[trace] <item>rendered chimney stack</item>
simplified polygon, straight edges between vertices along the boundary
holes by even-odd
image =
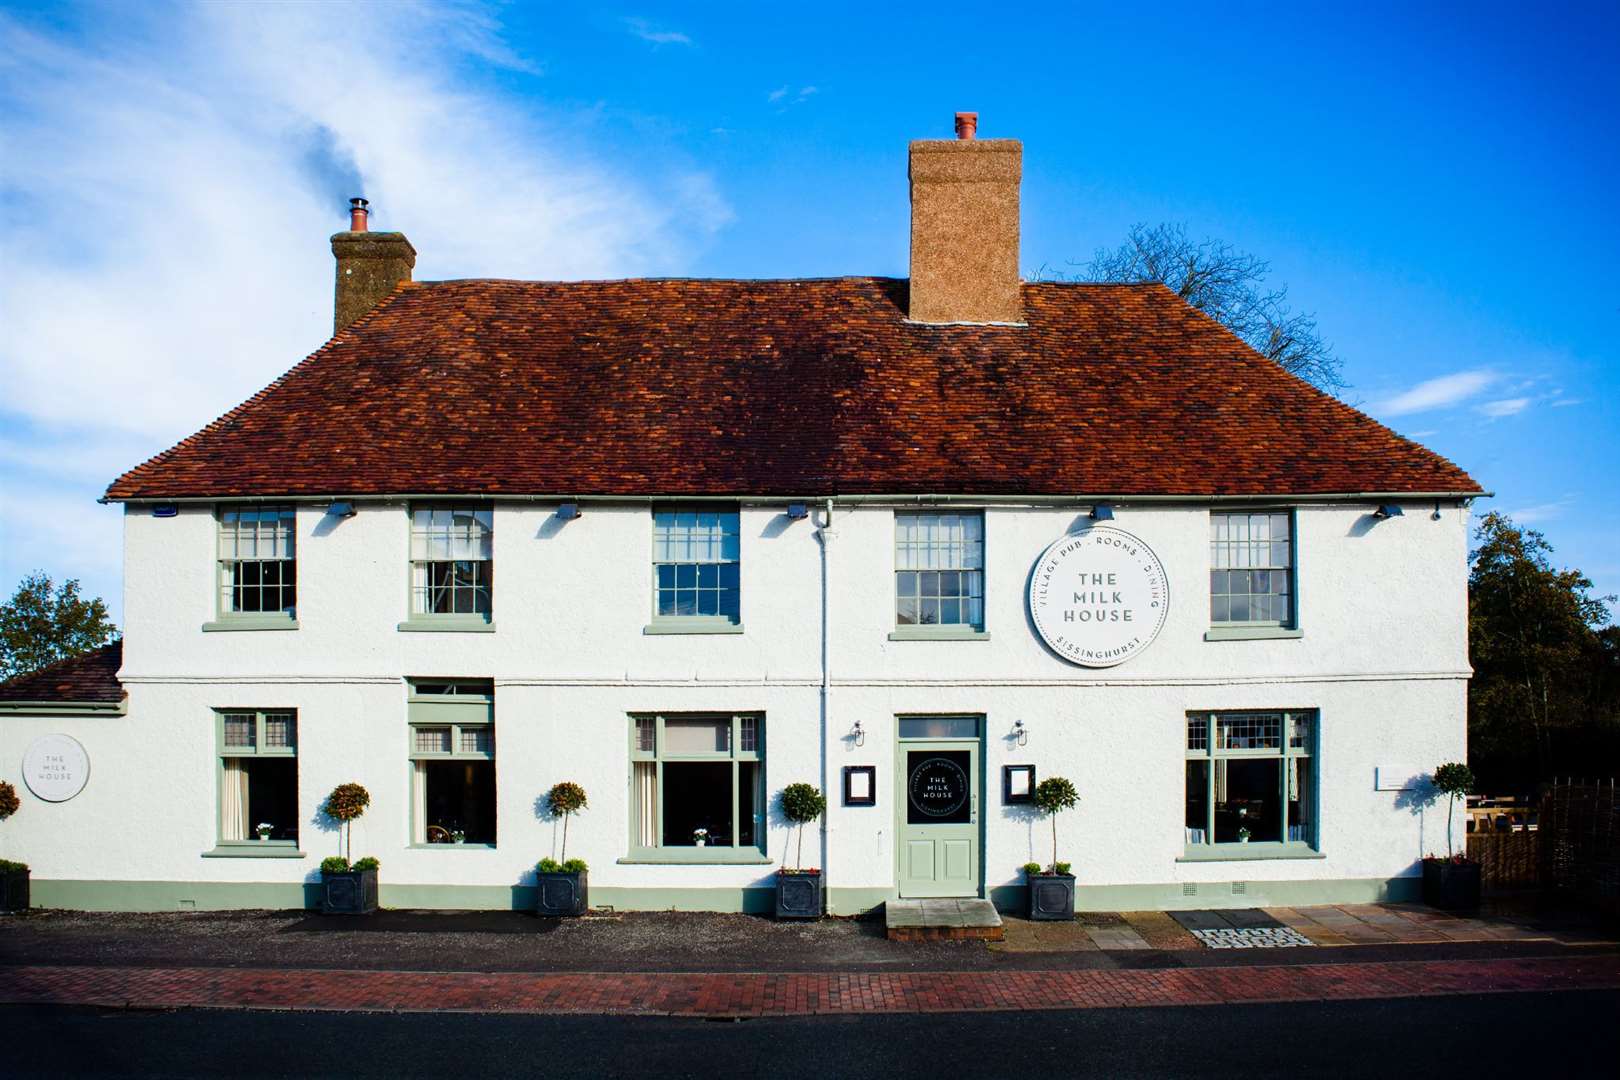
[[[910,145],[909,171],[912,214],[909,318],[922,323],[1022,323],[1021,282],[1019,276],[1021,143],[1015,140],[976,139],[977,113],[956,113],[954,140],[914,140]]]
[[[332,235],[331,246],[336,262],[334,314],[334,334],[343,330],[368,312],[394,289],[400,281],[412,279],[416,251],[401,232],[369,232],[369,203],[363,198],[350,199],[350,230]]]

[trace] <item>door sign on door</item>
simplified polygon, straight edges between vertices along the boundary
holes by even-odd
[[[907,824],[959,824],[971,821],[969,769],[972,755],[966,751],[933,751],[910,754]]]

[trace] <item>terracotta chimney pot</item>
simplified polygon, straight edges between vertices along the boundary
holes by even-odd
[[[976,129],[979,115],[975,112],[956,112],[955,117],[955,130],[958,140],[972,140],[976,138]]]

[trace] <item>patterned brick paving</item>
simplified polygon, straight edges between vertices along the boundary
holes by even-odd
[[[1012,972],[793,974],[513,974],[257,969],[28,966],[9,969],[0,991],[0,1004],[65,1004],[153,1008],[196,1007],[364,1011],[664,1015],[695,1017],[1097,1008],[1333,1000],[1574,989],[1620,989],[1620,954],[1572,957],[1157,969]]]

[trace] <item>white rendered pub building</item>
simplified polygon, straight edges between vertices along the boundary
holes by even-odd
[[[1073,864],[1080,908],[1135,909],[1362,901],[1413,896],[1422,855],[1445,848],[1445,818],[1414,799],[1412,779],[1465,753],[1466,541],[1476,483],[1458,467],[1284,372],[1162,286],[1023,282],[1018,275],[1021,144],[973,137],[970,123],[955,138],[910,144],[911,277],[786,280],[412,281],[415,252],[401,233],[368,232],[363,202],[337,236],[334,337],[247,402],[112,483],[105,498],[124,507],[124,642],[0,687],[0,776],[17,780],[24,807],[5,827],[5,855],[31,863],[36,905],[93,909],[303,907],[338,836],[320,806],[337,783],[363,783],[373,803],[354,827],[353,852],[381,858],[381,903],[402,908],[529,908],[537,859],[559,854],[560,830],[538,800],[558,780],[582,784],[590,806],[570,824],[568,854],[589,862],[591,903],[621,909],[762,910],[796,849],[776,795],[797,780],[827,792],[825,821],[806,830],[804,864],[822,867],[829,912],[860,913],[895,897],[987,897],[1010,909],[1023,898],[1023,863],[1051,861],[1049,828],[1027,801],[1040,778],[1068,776],[1082,801],[1058,819],[1058,858]]]

